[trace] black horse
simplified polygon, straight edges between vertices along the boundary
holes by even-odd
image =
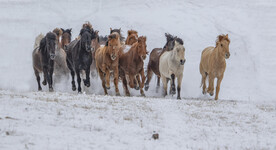
[[[90,72],[90,66],[92,62],[91,47],[91,40],[96,38],[96,34],[93,29],[86,28],[82,28],[80,32],[80,39],[77,39],[73,41],[67,46],[65,46],[67,57],[66,55],[66,59],[67,65],[71,72],[72,80],[72,90],[75,91],[76,87],[74,79],[75,73],[77,74],[78,90],[79,94],[81,91],[81,80],[80,73],[83,69],[84,70],[86,75],[86,79],[82,81],[84,81],[84,85],[88,87],[90,86],[90,76],[89,78]]]
[[[48,82],[49,87],[49,91],[52,92],[53,90],[53,85],[52,87],[53,79],[52,79],[54,68],[55,51],[57,48],[57,36],[56,34],[52,32],[48,32],[44,38],[40,41],[39,47],[35,48],[32,55],[33,57],[33,66],[37,81],[38,85],[38,89],[39,91],[42,90],[40,83],[40,78],[39,73],[43,72],[44,76],[43,86],[44,84],[45,86]]]

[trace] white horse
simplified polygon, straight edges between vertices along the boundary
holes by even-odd
[[[176,38],[174,41],[174,45],[173,49],[169,51],[165,51],[160,57],[159,62],[159,69],[161,77],[161,79],[163,83],[164,93],[163,93],[165,97],[167,94],[167,86],[168,80],[171,80],[171,85],[170,94],[174,94],[176,93],[175,88],[175,78],[177,78],[177,84],[178,82],[177,89],[177,99],[181,99],[180,96],[181,85],[183,76],[184,66],[185,60],[186,62],[185,55],[185,49],[183,45],[183,41],[179,38]]]

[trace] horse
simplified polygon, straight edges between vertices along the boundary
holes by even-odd
[[[46,85],[48,82],[49,87],[49,91],[52,92],[53,90],[53,88],[52,83],[53,83],[52,79],[54,68],[55,51],[57,48],[57,36],[56,34],[52,32],[48,32],[45,37],[42,38],[40,42],[39,46],[34,49],[32,55],[33,63],[33,67],[37,82],[38,86],[38,91],[41,91],[42,89],[40,83],[40,76],[39,74],[43,72],[44,76],[44,80],[41,84]],[[36,38],[36,43],[42,37],[41,34]]]
[[[96,73],[94,72],[98,72],[96,70],[95,53],[95,52],[100,46],[100,36],[98,35],[99,31],[96,30],[95,33],[95,37],[96,35],[95,39],[94,39],[91,41],[92,53],[91,52],[92,58],[92,63],[90,68],[91,72],[91,76],[94,77],[96,76]]]
[[[167,41],[163,48],[155,48],[151,51],[149,61],[147,67],[147,79],[145,85],[145,90],[147,91],[149,88],[149,84],[151,80],[153,73],[157,76],[157,85],[156,90],[157,92],[160,86],[160,80],[159,63],[159,59],[162,54],[166,51],[171,51],[173,49],[174,43],[174,41],[178,38],[166,33],[165,32],[165,36]]]
[[[125,38],[123,35],[122,37],[121,30],[122,32],[121,28],[117,29],[114,29],[110,28],[110,34],[117,32],[118,33],[120,38],[120,42],[121,46],[124,46],[126,44],[124,42]]]
[[[145,96],[143,89],[145,80],[146,78],[144,74],[144,61],[146,58],[146,56],[148,53],[146,49],[146,37],[142,36],[140,37],[139,37],[137,42],[133,44],[129,50],[121,55],[119,61],[120,77],[123,81],[123,86],[125,90],[126,95],[129,96],[130,96],[130,94],[127,85],[127,78],[129,81],[129,86],[132,88],[134,88],[135,84],[134,82],[137,78],[137,84],[139,84],[140,92],[142,96]],[[140,81],[140,77],[141,75],[141,79]],[[141,81],[142,79],[142,83]]]
[[[128,34],[125,44],[127,45],[131,45],[136,42],[138,41],[138,32],[134,30],[128,30]]]
[[[65,49],[65,45],[68,45],[71,41],[71,30],[73,29],[67,29],[65,30],[62,28],[59,29],[62,31],[61,38],[61,42],[59,42],[59,45],[57,49],[56,48],[56,53],[54,69],[55,81],[56,82],[60,80],[62,76],[64,76],[68,77],[69,71],[66,61],[66,53],[64,49]]]
[[[212,47],[212,46],[206,48],[202,51],[200,65],[199,64],[200,72],[201,76],[202,74],[201,86],[203,86],[202,91],[203,94],[206,94],[206,80],[207,76],[209,80],[209,85],[207,91],[210,95],[211,96],[213,96],[214,92],[214,79],[217,78],[217,84],[216,89],[215,100],[218,100],[218,96],[220,89],[220,85],[223,78],[226,67],[226,60],[224,59],[228,59],[230,56],[229,48],[230,40],[228,37],[228,34],[224,35],[222,34],[217,37],[216,43],[216,47]]]
[[[90,87],[90,66],[92,62],[91,47],[91,42],[95,37],[95,33],[93,29],[83,28],[80,32],[80,38],[73,41],[67,46],[65,46],[66,52],[66,59],[67,65],[71,73],[72,80],[71,85],[72,83],[72,90],[75,91],[76,89],[74,78],[76,72],[77,76],[78,88],[78,93],[81,93],[81,80],[80,73],[83,69],[84,70],[86,75],[86,79],[84,80],[83,78],[84,85],[88,87]]]
[[[121,53],[121,49],[120,40],[119,41],[120,36],[116,31],[108,36],[108,40],[105,46],[101,46],[98,50],[97,48],[95,55],[96,67],[102,81],[102,86],[104,90],[104,93],[107,94],[107,89],[110,89],[110,73],[113,72],[114,81],[115,87],[116,96],[119,96],[120,94],[118,87],[119,71],[118,64],[119,66],[119,57]]]
[[[184,44],[182,39],[178,38],[176,38],[172,44],[173,48],[172,50],[168,51],[166,51],[160,56],[159,61],[159,66],[160,76],[163,83],[164,93],[163,91],[163,96],[166,96],[167,94],[167,86],[168,80],[171,80],[171,87],[170,92],[171,94],[175,94],[175,80],[177,77],[177,99],[181,99],[180,96],[181,85],[183,76],[184,66],[186,60],[185,57],[185,49],[183,45]]]
[[[72,28],[64,30],[62,27],[61,29],[63,32],[61,38],[61,47],[64,51],[65,47],[65,45],[68,45],[71,41],[71,37],[72,35],[71,34]]]

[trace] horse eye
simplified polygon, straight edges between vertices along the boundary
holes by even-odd
[[[221,44],[221,48],[223,45],[224,44]]]

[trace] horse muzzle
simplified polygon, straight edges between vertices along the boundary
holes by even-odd
[[[183,60],[182,58],[180,61],[181,66],[182,65],[184,65],[186,61],[186,59]]]
[[[116,55],[112,54],[111,57],[112,62],[113,61],[117,58]]]
[[[230,57],[230,53],[226,53],[225,56],[226,60],[227,59]]]
[[[53,60],[55,59],[55,54],[50,54],[50,59]]]

